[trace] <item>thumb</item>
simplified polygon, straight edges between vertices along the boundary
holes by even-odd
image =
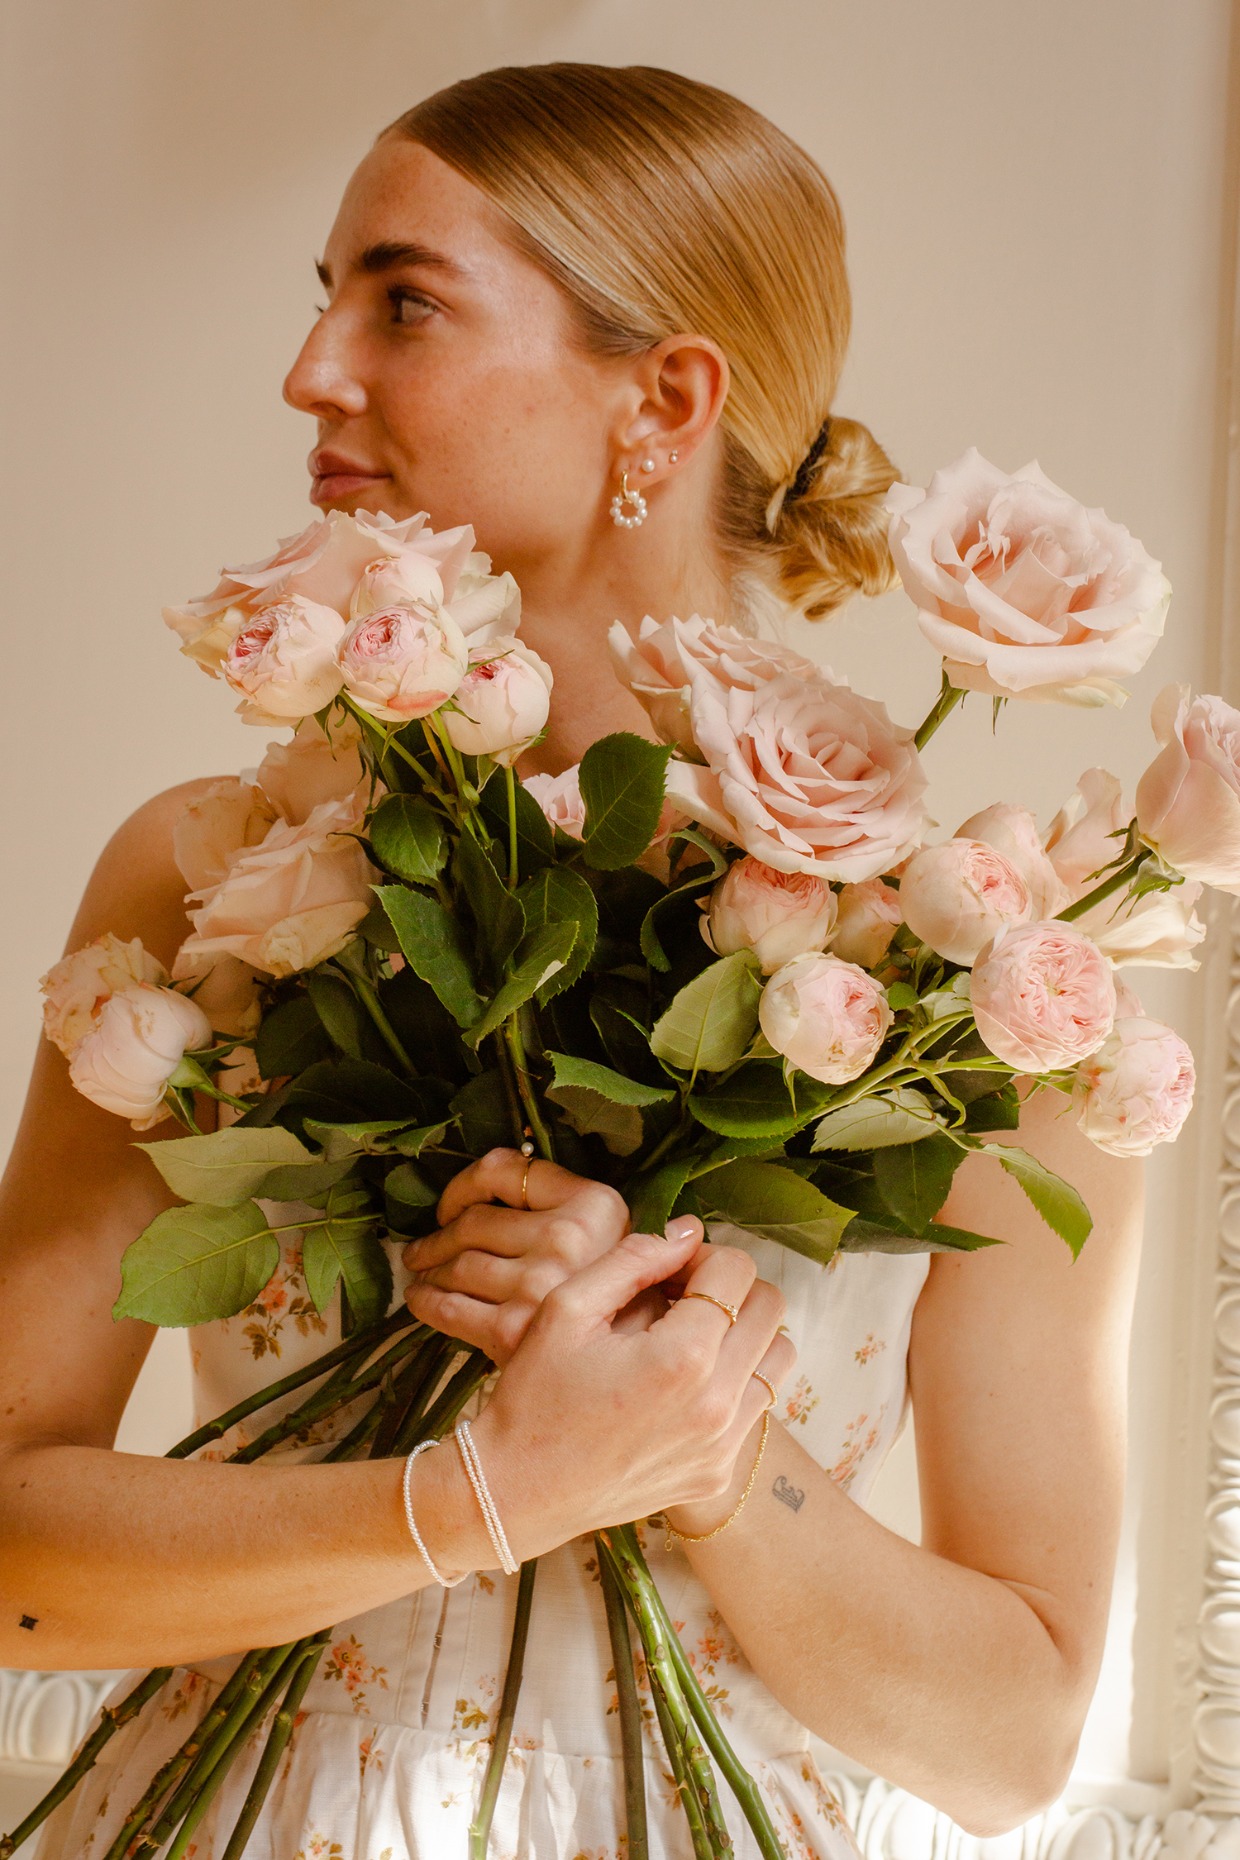
[[[550,1294],[543,1307],[576,1323],[608,1322],[642,1291],[676,1273],[699,1248],[704,1230],[697,1216],[682,1216],[669,1223],[665,1235],[630,1232],[600,1257],[567,1278]]]

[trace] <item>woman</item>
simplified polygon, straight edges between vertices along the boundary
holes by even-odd
[[[957,1174],[944,1219],[1002,1233],[1011,1244],[976,1255],[842,1255],[828,1272],[763,1240],[708,1245],[690,1218],[660,1237],[630,1235],[621,1198],[553,1166],[494,1151],[444,1194],[439,1232],[405,1250],[406,1301],[417,1316],[490,1352],[501,1368],[474,1428],[481,1459],[515,1557],[542,1557],[526,1675],[492,1851],[552,1860],[619,1855],[623,1824],[608,1646],[587,1532],[605,1521],[662,1512],[681,1540],[647,1533],[653,1570],[740,1755],[757,1774],[792,1854],[843,1855],[856,1845],[807,1753],[811,1730],[982,1836],[1008,1831],[1054,1799],[1067,1779],[1099,1668],[1120,1516],[1127,1345],[1140,1238],[1140,1170],[1102,1154],[1048,1109],[1045,1092],[1026,1107],[1018,1139],[1079,1185],[1096,1219],[1076,1264],[991,1160],[971,1156]],[[742,626],[792,603],[814,616],[891,582],[881,498],[896,473],[864,426],[829,413],[850,323],[840,213],[828,183],[804,152],[737,99],[661,70],[565,65],[493,71],[442,91],[385,130],[350,180],[318,270],[327,296],[285,383],[285,398],[316,421],[312,500],[320,509],[428,512],[437,528],[464,521],[524,590],[523,636],[555,669],[554,724],[521,771],[554,776],[607,730],[649,730],[633,698],[602,669],[610,622],[699,611]],[[125,1811],[242,1649],[340,1623],[248,1852],[275,1860],[462,1855],[512,1619],[513,1598],[454,1454],[427,1452],[413,1466],[413,1509],[443,1589],[414,1550],[402,1514],[399,1465],[179,1464],[116,1457],[109,1448],[151,1333],[110,1319],[120,1251],[164,1201],[123,1125],[73,1094],[58,1056],[43,1047],[4,1190],[5,1355],[0,1369],[1,1663],[50,1667],[179,1664],[156,1709],[122,1733],[44,1838],[43,1857],[104,1853]],[[161,793],[118,830],[91,877],[68,947],[112,929],[169,960],[187,931],[171,823],[205,783]],[[879,1526],[862,1504],[912,1394],[924,1533],[918,1547]],[[254,1363],[239,1319],[196,1333],[199,1402],[213,1412],[235,1399]],[[687,1833],[657,1761],[647,1766],[654,1854],[687,1854]],[[192,1852],[217,1853],[240,1803],[241,1776],[222,1790]],[[648,500],[645,522],[611,520],[623,472]],[[780,1389],[779,1420],[754,1480],[765,1388]],[[325,1347],[287,1332],[283,1367]]]

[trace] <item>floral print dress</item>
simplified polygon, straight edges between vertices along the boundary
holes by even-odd
[[[466,1860],[468,1828],[489,1752],[513,1620],[517,1580],[486,1570],[447,1590],[434,1586],[337,1625],[245,1853],[253,1860]],[[571,1541],[540,1560],[522,1690],[491,1837],[490,1860],[625,1860],[622,1769],[612,1661],[591,1538]],[[764,1239],[717,1227],[715,1237],[748,1247],[762,1275],[781,1285],[800,1360],[775,1414],[849,1495],[862,1505],[908,1414],[907,1351],[912,1312],[928,1271],[930,1255],[840,1254],[825,1269]],[[858,1844],[810,1755],[810,1736],[757,1678],[685,1557],[653,1525],[641,1532],[650,1566],[692,1661],[736,1751],[758,1780],[791,1860],[856,1860]],[[152,1704],[108,1744],[101,1760],[47,1825],[37,1860],[101,1860],[132,1802],[206,1709],[236,1661],[230,1658],[176,1669]],[[254,1306],[192,1332],[196,1409],[201,1421],[322,1352],[339,1338],[334,1306],[319,1315],[307,1295],[296,1229],[285,1234],[281,1267]],[[659,1740],[649,1690],[639,1666],[652,1860],[691,1860],[692,1849]],[[230,1774],[187,1850],[187,1860],[219,1860],[262,1747],[258,1738]],[[756,1860],[753,1836],[720,1784],[738,1860]],[[286,1457],[307,1457],[348,1423],[336,1415],[314,1436],[279,1450]],[[199,1457],[220,1458],[245,1443],[245,1423]],[[297,1204],[268,1204],[282,1222],[307,1212]],[[405,1279],[395,1243],[390,1249],[398,1289]],[[120,1698],[137,1676],[129,1674],[115,1689]]]

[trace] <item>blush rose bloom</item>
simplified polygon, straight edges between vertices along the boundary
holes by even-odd
[[[1151,717],[1155,737],[1163,747],[1140,779],[1136,794],[1136,814],[1141,838],[1175,871],[1234,896],[1240,894],[1240,712],[1215,694],[1192,698],[1188,685],[1166,685],[1154,701]]]
[[[694,760],[699,756],[690,709],[690,693],[695,684],[707,680],[728,689],[752,690],[778,676],[819,677],[822,668],[795,652],[693,613],[685,620],[675,617],[661,624],[648,615],[641,621],[636,642],[619,621],[609,631],[609,647],[617,676],[643,705],[662,741],[674,744]]]
[[[336,653],[346,626],[336,610],[294,594],[259,610],[232,642],[222,660],[222,677],[243,699],[237,710],[246,723],[271,724],[306,717],[329,703],[341,688],[342,676]]]
[[[40,978],[39,986],[44,996],[43,1023],[45,1035],[69,1058],[92,1027],[99,1010],[113,994],[138,984],[160,987],[168,982],[168,975],[162,964],[145,949],[139,937],[124,941],[110,932],[62,958]]]
[[[220,882],[239,850],[260,844],[279,817],[277,808],[255,783],[240,777],[223,777],[186,805],[172,827],[172,847],[174,860],[189,889],[196,891]]]
[[[361,823],[360,796],[319,804],[300,825],[279,821],[258,846],[240,850],[220,883],[190,894],[192,931],[179,952],[178,969],[185,974],[199,973],[221,955],[233,955],[264,975],[279,977],[311,969],[347,944],[373,900],[371,885],[379,877],[354,834]]]
[[[823,880],[810,874],[778,872],[749,855],[733,863],[711,893],[705,915],[699,923],[708,946],[718,955],[725,956],[745,948],[753,951],[768,976],[798,955],[823,950],[837,916],[835,894]]]
[[[70,1060],[70,1077],[77,1090],[101,1108],[128,1118],[135,1129],[148,1130],[170,1113],[163,1099],[170,1078],[186,1052],[206,1048],[212,1044],[211,1027],[200,1007],[173,989],[137,982],[111,995],[97,1013],[91,1028],[77,1044]]]
[[[858,1078],[873,1061],[894,1018],[882,988],[866,971],[831,954],[804,954],[779,968],[766,984],[759,1001],[759,1022],[766,1040],[796,1068],[825,1084],[843,1084]]]
[[[1098,1148],[1117,1156],[1147,1156],[1159,1143],[1174,1141],[1192,1109],[1196,1069],[1191,1049],[1175,1029],[1147,1017],[1120,1017],[1102,1045],[1077,1068],[1073,1090],[1080,1128]]]
[[[667,796],[690,817],[778,871],[802,871],[829,880],[856,882],[884,873],[922,841],[925,823],[925,777],[911,731],[895,725],[882,705],[822,676],[780,676],[751,688],[701,681],[691,688],[692,733],[706,763],[705,768],[673,757],[667,770]]]
[[[829,944],[832,953],[847,961],[872,970],[886,955],[896,930],[903,920],[900,892],[880,878],[842,885],[837,895],[837,916]]]
[[[448,609],[438,602],[388,607],[352,621],[339,645],[339,665],[350,701],[371,716],[384,721],[403,723],[429,715],[455,693],[469,668],[469,645]]]
[[[584,831],[585,809],[579,783],[579,765],[574,765],[558,775],[536,774],[525,777],[522,784],[538,803],[549,823],[572,839],[581,840]]]
[[[982,841],[1001,853],[1021,874],[1029,888],[1032,918],[1048,918],[1056,915],[1069,903],[1069,892],[1044,848],[1035,817],[1028,809],[999,802],[971,816],[956,829],[956,837]]]
[[[543,731],[549,717],[552,669],[535,653],[516,641],[506,641],[502,652],[474,664],[453,693],[451,706],[443,711],[441,724],[452,745],[464,754],[489,757],[507,768]]]
[[[1141,670],[1161,635],[1171,590],[1160,566],[1130,533],[1099,509],[1086,508],[1050,481],[1034,462],[1008,475],[972,448],[934,475],[926,490],[897,482],[887,494],[890,546],[905,590],[916,605],[922,633],[942,656],[947,677],[954,686],[998,695],[1098,704],[1124,702],[1127,694],[1117,681]]]
[[[1005,925],[1029,922],[1033,915],[1030,889],[1022,873],[1009,859],[986,842],[958,836],[949,841],[920,849],[907,864],[901,876],[899,897],[904,919],[913,934],[945,960],[971,967],[981,950]]]
[[[980,954],[972,969],[971,1002],[978,1031],[989,1050],[1019,1072],[1038,1073],[1072,1066],[1096,1051],[1111,1031],[1116,1012],[1116,990],[1110,963],[1090,938],[1068,923],[1040,921],[1004,927]]]
[[[252,775],[252,780],[286,821],[301,825],[317,805],[356,794],[365,776],[358,746],[360,729],[354,716],[337,711],[332,717],[330,736],[324,733],[314,716],[303,719],[288,742],[269,743],[266,755]],[[376,783],[376,799],[386,790]]]

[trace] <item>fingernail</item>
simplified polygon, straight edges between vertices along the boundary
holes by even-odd
[[[699,1224],[696,1217],[691,1215],[683,1215],[670,1221],[665,1228],[665,1238],[674,1243],[681,1243],[697,1230]]]

